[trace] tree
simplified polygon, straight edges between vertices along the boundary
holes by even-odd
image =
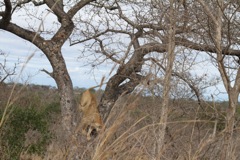
[[[0,49],[0,56],[4,57],[3,60],[3,62],[0,62],[0,85],[4,84],[6,80],[7,79],[12,76],[16,74],[16,72],[17,64],[13,64],[15,65],[11,68],[7,65],[7,61],[6,54],[2,51]]]
[[[74,28],[73,17],[84,7],[95,0],[82,0],[73,4],[69,9],[65,8],[61,1],[48,0],[40,1],[31,0],[17,1],[4,0],[1,4],[0,18],[0,29],[10,32],[32,43],[42,51],[46,56],[51,64],[53,71],[51,72],[44,70],[47,73],[55,80],[58,87],[59,92],[60,96],[60,102],[62,113],[62,126],[66,133],[66,137],[72,132],[73,122],[74,113],[76,109],[76,106],[73,93],[73,88],[71,79],[67,70],[63,55],[62,54],[61,49],[64,43],[65,43],[72,33]],[[38,29],[33,29],[37,27],[29,23],[29,27],[23,27],[19,24],[15,24],[13,21],[14,14],[24,13],[29,16],[28,12],[28,8],[33,8],[38,9],[47,6],[47,7],[47,14],[52,13],[57,18],[59,27],[54,31],[53,30],[53,35],[47,35],[51,37],[44,37],[44,30]],[[40,19],[43,26],[45,20],[44,17],[33,17]]]
[[[79,43],[86,43],[85,47],[96,53],[100,53],[98,60],[103,56],[106,58],[101,61],[109,61],[109,60],[117,65],[116,73],[109,78],[105,91],[99,105],[99,109],[105,120],[108,116],[115,102],[120,95],[130,93],[144,80],[148,79],[149,73],[144,72],[143,66],[147,64],[152,59],[150,54],[155,54],[161,58],[161,53],[167,53],[168,43],[168,34],[169,20],[167,12],[159,12],[160,9],[168,8],[169,2],[151,2],[141,1],[137,2],[123,1],[113,1],[111,5],[113,10],[107,10],[106,12],[104,8],[99,8],[93,15],[90,19],[97,20],[95,21],[89,21],[85,19],[80,19],[80,23],[85,23],[87,30],[81,34],[87,38],[83,39],[77,39],[72,40],[72,45],[75,45]],[[184,32],[184,26],[176,26],[176,35]],[[87,10],[91,13],[91,9]]]
[[[210,7],[209,6],[206,2],[202,0],[197,0],[205,12],[207,16],[208,22],[209,27],[206,29],[208,34],[209,38],[208,38],[210,42],[215,49],[215,53],[214,60],[216,61],[223,83],[228,95],[229,105],[226,111],[226,121],[224,137],[223,148],[221,159],[233,159],[234,151],[233,139],[233,135],[235,123],[235,117],[236,109],[238,105],[238,100],[240,89],[240,72],[238,60],[236,61],[234,57],[235,56],[239,57],[240,51],[238,50],[233,50],[235,45],[239,45],[239,41],[235,39],[235,34],[239,34],[236,27],[239,27],[238,23],[239,17],[235,14],[239,14],[239,6],[238,2],[226,2],[222,0],[218,0],[212,3]],[[215,8],[215,10],[211,10],[209,7]]]

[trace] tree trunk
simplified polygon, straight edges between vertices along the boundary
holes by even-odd
[[[234,153],[233,134],[235,123],[235,115],[236,109],[238,102],[238,98],[239,94],[238,91],[234,91],[234,89],[232,89],[228,92],[229,98],[229,105],[226,112],[226,118],[225,129],[224,136],[223,147],[221,156],[221,160],[225,160],[227,159],[231,160],[236,159],[233,157],[235,157]]]
[[[73,130],[73,129],[76,125],[75,117],[76,109],[76,102],[75,104],[73,89],[71,79],[70,81],[65,79],[66,80],[56,80],[58,84],[59,88],[60,98],[61,96],[60,102],[62,118],[62,124],[63,128],[66,132],[68,137],[72,134]],[[55,79],[60,79],[60,76],[57,78]],[[68,75],[64,75],[67,77],[68,77]],[[67,73],[66,71],[65,73]]]
[[[75,117],[74,117],[76,109],[76,103],[74,99],[74,95],[72,82],[68,72],[67,69],[64,59],[61,52],[61,46],[56,43],[51,42],[44,45],[47,47],[44,50],[44,52],[50,62],[53,69],[53,70],[52,74],[44,70],[47,73],[52,77],[53,77],[56,82],[59,92],[60,98],[60,102],[62,117],[62,126],[64,130],[66,137],[70,136],[73,130]]]
[[[100,113],[102,116],[105,122],[113,106],[120,95],[125,94],[131,93],[139,83],[143,80],[144,76],[140,75],[141,69],[142,71],[142,66],[144,63],[144,56],[149,53],[154,51],[157,52],[161,53],[166,52],[166,46],[165,44],[158,46],[160,45],[155,45],[155,43],[151,43],[145,44],[141,46],[139,43],[138,38],[142,35],[143,31],[144,30],[140,29],[133,35],[131,35],[134,52],[133,54],[127,63],[123,64],[120,65],[115,75],[111,77],[107,84],[106,88],[99,105],[99,109]],[[129,81],[125,83],[124,82],[124,81]]]
[[[238,85],[239,81],[239,70],[236,77],[236,78],[234,87],[231,87],[231,82],[227,72],[224,64],[224,60],[222,45],[222,26],[223,28],[222,19],[223,16],[222,9],[224,5],[223,0],[219,0],[218,2],[217,15],[215,19],[213,15],[212,14],[212,18],[214,22],[215,26],[215,42],[217,53],[217,58],[218,68],[222,78],[223,82],[225,88],[228,93],[229,99],[229,105],[227,109],[225,129],[224,136],[223,146],[221,154],[221,159],[224,160],[228,160],[235,159],[233,158],[234,156],[233,139],[232,139],[235,120],[235,116],[236,108],[238,101],[239,89]]]
[[[106,88],[100,102],[99,107],[99,111],[102,117],[104,122],[106,121],[111,111],[111,110],[115,103],[118,98],[122,95],[131,93],[140,82],[142,77],[134,72],[131,76],[125,76],[120,76],[118,73],[112,77],[110,79],[107,84]],[[121,84],[122,82],[128,78],[129,77],[130,79],[130,81],[123,84]]]
[[[127,94],[131,93],[140,82],[143,76],[142,76],[138,74],[141,70],[144,62],[143,58],[146,53],[146,51],[144,51],[145,47],[141,48],[137,39],[137,35],[138,37],[142,32],[143,31],[138,31],[135,36],[132,36],[133,45],[135,50],[133,55],[129,60],[127,63],[123,64],[120,65],[115,75],[111,77],[107,84],[105,91],[101,99],[99,106],[99,110],[104,122],[105,122],[110,113],[112,108],[119,96],[123,94]],[[128,82],[123,83],[125,82],[124,81],[128,80]]]
[[[59,62],[58,60],[58,65],[52,67],[56,69],[54,69],[53,76],[57,84],[59,90],[60,98],[60,104],[61,108],[62,120],[63,129],[69,134],[73,131],[74,123],[74,116],[76,112],[76,104],[74,99],[74,95],[72,82],[70,78],[69,74],[66,68],[65,62],[63,61]]]

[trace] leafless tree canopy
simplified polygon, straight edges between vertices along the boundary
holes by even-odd
[[[0,85],[4,84],[6,80],[12,76],[17,74],[16,72],[17,64],[15,64],[12,66],[11,67],[7,60],[7,56],[5,52],[4,54],[4,52],[0,50],[0,56],[2,56],[3,60],[4,61],[0,62]]]
[[[240,24],[240,3],[236,0],[227,1],[223,0],[182,0],[178,1],[148,0],[111,0],[107,1],[97,0],[83,0],[79,1],[71,0],[66,1],[46,0],[42,1],[30,0],[17,1],[5,0],[0,3],[0,29],[13,33],[22,38],[29,41],[39,48],[47,57],[51,64],[52,71],[42,70],[53,77],[57,84],[61,98],[62,116],[64,129],[70,133],[73,128],[75,104],[72,84],[61,50],[62,45],[68,40],[71,45],[82,45],[84,49],[79,57],[89,57],[89,63],[94,67],[108,62],[113,67],[107,79],[107,84],[99,105],[99,110],[105,121],[113,106],[120,95],[132,93],[134,90],[147,88],[148,91],[163,98],[160,123],[166,123],[169,104],[169,99],[180,96],[184,98],[193,98],[197,100],[199,105],[202,106],[204,89],[222,81],[229,98],[229,104],[226,121],[225,151],[222,155],[222,159],[228,159],[231,151],[231,146],[236,110],[240,89],[240,73],[239,64],[240,52],[239,48]],[[221,79],[210,73],[196,73],[194,69],[198,64],[207,64],[212,63],[219,71]],[[24,15],[26,19],[24,25],[14,21],[14,16]],[[159,138],[161,142],[165,132],[161,132]],[[35,12],[36,8],[42,12]],[[167,129],[163,126],[162,131]],[[11,75],[12,71],[6,74]],[[208,66],[203,65],[203,69]]]

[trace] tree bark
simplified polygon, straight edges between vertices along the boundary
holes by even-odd
[[[146,54],[144,51],[145,48],[141,48],[140,46],[137,38],[141,35],[142,31],[143,30],[139,30],[138,32],[133,35],[132,34],[132,39],[133,45],[135,50],[133,55],[129,60],[127,63],[123,64],[120,65],[115,75],[111,77],[107,84],[106,88],[100,102],[99,107],[100,114],[102,115],[103,121],[106,121],[110,113],[113,106],[120,95],[125,94],[131,93],[140,82],[142,78],[142,76],[138,74],[141,70],[144,62],[144,55]],[[128,82],[122,83],[126,80],[128,80]]]
[[[222,19],[223,15],[222,10],[223,6],[223,2],[224,1],[220,0],[218,2],[219,5],[217,9],[217,16],[214,20],[213,16],[212,16],[215,26],[215,42],[217,53],[217,58],[218,68],[220,73],[226,90],[227,90],[229,101],[229,105],[226,111],[227,112],[226,117],[225,129],[224,136],[223,147],[221,157],[222,160],[231,159],[233,159],[234,152],[233,147],[233,143],[232,139],[235,121],[235,115],[238,99],[238,94],[239,94],[237,89],[236,86],[234,87],[231,86],[231,82],[228,76],[224,63],[224,57],[222,53],[222,25]],[[235,85],[237,81],[237,79],[236,78]]]
[[[62,125],[67,137],[69,137],[70,136],[74,126],[75,116],[74,118],[76,111],[76,103],[74,99],[74,95],[72,82],[69,74],[63,57],[61,51],[61,47],[57,48],[58,45],[53,43],[54,42],[48,42],[45,46],[44,52],[47,56],[50,62],[53,69],[53,72],[48,74],[53,77],[57,84],[58,90],[59,90],[62,119]]]

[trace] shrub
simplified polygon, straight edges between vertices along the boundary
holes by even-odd
[[[31,108],[27,108],[23,109],[19,107],[13,107],[15,108],[10,116],[10,117],[0,133],[1,133],[1,146],[3,146],[3,149],[7,155],[3,155],[9,157],[6,159],[18,159],[21,153],[26,151],[29,153],[35,153],[40,154],[44,152],[47,144],[50,139],[51,135],[49,131],[48,132],[48,127],[47,116],[45,116],[45,112],[40,113],[35,110],[37,109]]]

